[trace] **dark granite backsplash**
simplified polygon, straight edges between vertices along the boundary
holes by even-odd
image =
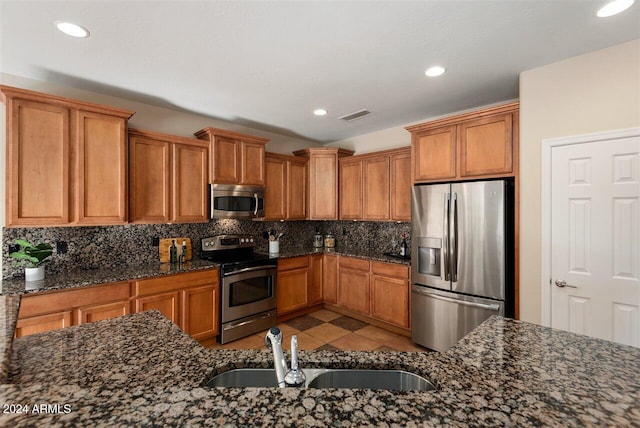
[[[200,238],[222,234],[250,233],[258,237],[257,251],[267,251],[267,241],[261,238],[263,231],[273,229],[286,234],[281,239],[280,247],[311,247],[316,227],[322,234],[331,233],[336,237],[336,246],[345,249],[357,249],[384,252],[399,252],[402,233],[406,233],[409,247],[410,223],[334,221],[306,221],[264,222],[245,220],[227,219],[205,223],[105,226],[95,227],[25,228],[3,228],[3,279],[23,276],[23,268],[8,257],[9,244],[13,243],[15,239],[25,239],[31,242],[50,242],[55,247],[57,241],[67,241],[68,248],[66,254],[54,254],[46,265],[47,273],[56,274],[71,270],[99,268],[116,268],[120,266],[133,266],[155,262],[158,258],[158,247],[153,246],[153,237],[166,238],[174,236],[185,236],[191,238],[194,253],[198,254],[200,250]]]

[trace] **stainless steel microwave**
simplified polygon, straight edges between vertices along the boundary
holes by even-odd
[[[240,185],[210,184],[210,203],[210,218],[214,219],[221,218],[259,218],[264,217],[264,198],[265,188],[261,186]]]

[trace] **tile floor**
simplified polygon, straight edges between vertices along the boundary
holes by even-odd
[[[349,350],[372,351],[422,351],[429,352],[429,350],[415,344],[407,337],[390,332],[386,330],[338,313],[325,309],[321,309],[310,314],[284,322],[278,325],[283,334],[283,345],[284,349],[290,349],[290,337],[294,334],[298,336],[299,349],[306,350]],[[264,342],[264,333],[259,333],[224,345],[216,344],[210,348],[241,349],[266,349]]]

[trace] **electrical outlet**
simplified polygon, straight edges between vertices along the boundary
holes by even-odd
[[[66,241],[57,241],[56,244],[56,253],[59,254],[63,254],[67,253],[68,249],[68,245]]]
[[[152,246],[156,247],[160,246],[159,245],[160,238],[158,237],[153,237],[152,240]]]

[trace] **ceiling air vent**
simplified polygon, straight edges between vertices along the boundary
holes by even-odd
[[[371,112],[365,109],[356,112],[339,117],[339,119],[349,122],[365,117],[371,114]]]

